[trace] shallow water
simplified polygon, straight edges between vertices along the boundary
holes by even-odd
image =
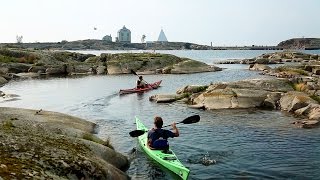
[[[216,72],[182,75],[146,75],[145,78],[149,83],[162,79],[163,83],[159,89],[140,94],[118,95],[118,90],[133,87],[137,77],[133,75],[93,76],[74,78],[54,78],[42,80],[36,79],[16,82],[12,81],[0,89],[5,92],[21,95],[20,100],[0,103],[0,106],[6,106],[50,110],[70,114],[87,119],[98,124],[97,135],[102,138],[110,137],[113,145],[117,150],[127,155],[132,161],[131,165],[127,172],[133,179],[176,179],[177,177],[148,158],[139,148],[136,139],[130,138],[128,133],[135,129],[134,116],[138,116],[147,126],[152,127],[152,118],[156,115],[163,116],[166,125],[174,121],[178,122],[194,114],[198,114],[202,117],[199,123],[187,125],[179,124],[180,137],[170,140],[171,147],[177,155],[181,162],[191,170],[190,179],[318,179],[320,175],[320,133],[319,128],[313,129],[302,129],[294,127],[290,123],[296,119],[289,114],[278,111],[269,111],[252,109],[248,110],[224,110],[204,111],[187,108],[184,104],[179,103],[165,104],[157,104],[148,100],[151,95],[157,94],[174,93],[177,89],[189,84],[208,84],[212,82],[227,82],[255,78],[268,78],[264,76],[260,76],[257,72],[248,71],[246,65],[220,65],[229,68],[220,72]],[[138,150],[132,153],[133,148]]]

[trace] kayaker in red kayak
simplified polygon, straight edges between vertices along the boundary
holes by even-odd
[[[170,137],[172,138],[174,137],[178,137],[179,135],[179,131],[177,127],[175,122],[171,124],[173,131],[162,129],[163,121],[161,117],[156,116],[154,119],[154,123],[155,127],[148,131],[148,145],[150,149],[161,149],[165,150],[169,149],[169,144],[167,139]]]
[[[143,88],[147,87],[147,83],[144,81],[142,76],[139,76],[139,79],[137,81],[137,88]]]

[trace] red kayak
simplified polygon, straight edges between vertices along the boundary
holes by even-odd
[[[160,85],[162,81],[161,79],[160,81],[158,81],[154,83],[148,84],[148,86],[144,88],[140,88],[126,89],[120,89],[119,93],[120,95],[124,94],[137,93],[142,93],[142,92],[154,89],[157,89]]]

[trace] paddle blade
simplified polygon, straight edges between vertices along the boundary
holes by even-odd
[[[191,116],[183,120],[181,123],[185,124],[189,124],[196,123],[200,121],[200,116],[198,115],[195,115]]]
[[[129,132],[129,135],[132,137],[137,137],[144,134],[146,131],[142,130],[136,130]]]
[[[137,73],[131,69],[131,73],[135,75],[137,75]]]
[[[180,122],[176,123],[177,124],[183,123],[184,124],[189,124],[196,123],[200,121],[200,116],[198,115],[194,115],[192,116],[191,116],[187,118]],[[166,127],[171,126],[169,125],[165,125],[167,126],[163,126],[163,128]]]

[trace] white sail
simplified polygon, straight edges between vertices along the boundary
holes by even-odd
[[[168,42],[168,41],[165,34],[163,30],[161,28],[161,31],[159,35],[158,40],[160,42]]]

